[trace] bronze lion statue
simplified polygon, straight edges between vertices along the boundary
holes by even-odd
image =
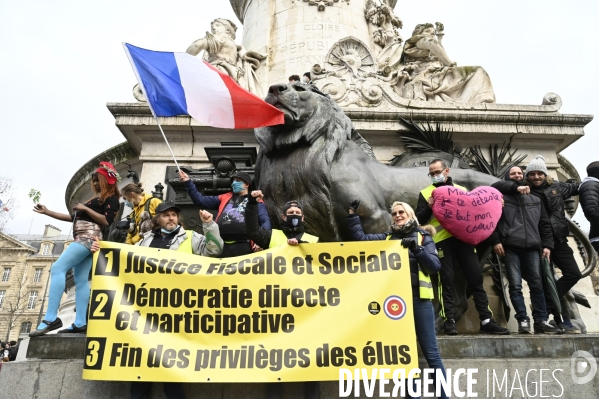
[[[291,199],[300,201],[304,209],[306,231],[319,237],[321,242],[343,241],[348,238],[347,223],[347,209],[352,200],[357,199],[362,202],[358,210],[365,232],[370,233],[387,231],[392,220],[387,208],[396,200],[405,201],[415,208],[420,190],[430,185],[427,167],[409,168],[390,167],[377,161],[370,146],[353,127],[352,122],[332,99],[312,85],[295,83],[272,85],[265,100],[285,113],[285,124],[255,129],[255,135],[260,147],[255,173],[257,187],[261,189],[267,199],[266,203],[274,228],[278,225],[283,204]],[[451,174],[456,182],[470,189],[495,182],[497,178],[471,170],[452,169]]]

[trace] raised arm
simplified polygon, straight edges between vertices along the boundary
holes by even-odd
[[[178,173],[180,178],[184,183],[185,188],[193,203],[195,205],[203,209],[208,209],[215,210],[219,208],[220,203],[220,199],[216,196],[203,196],[197,189],[194,184],[186,173],[180,170]]]
[[[256,199],[260,196],[261,192],[259,191],[252,191],[248,198],[248,203],[245,214],[246,231],[249,238],[262,248],[269,248],[272,235],[272,230],[263,227],[260,222],[259,217],[260,205],[265,207],[263,203],[259,203]],[[269,223],[270,225],[270,218]]]
[[[50,210],[45,206],[41,204],[36,204],[33,209],[33,211],[37,213],[46,215],[58,220],[69,222],[73,222],[71,215],[55,212]]]

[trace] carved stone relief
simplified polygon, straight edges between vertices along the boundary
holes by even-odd
[[[310,4],[308,5],[317,6],[318,10],[319,11],[323,11],[325,10],[327,6],[333,6],[334,3],[337,3],[341,1],[339,0],[304,0],[302,1],[307,2]],[[341,0],[347,3],[351,0]]]

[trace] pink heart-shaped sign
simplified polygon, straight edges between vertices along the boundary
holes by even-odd
[[[472,245],[476,245],[488,238],[494,232],[502,213],[502,194],[492,187],[484,186],[479,187],[469,192],[464,191],[454,186],[441,186],[433,191],[434,204],[432,209],[435,217],[439,222],[441,226],[458,239]]]

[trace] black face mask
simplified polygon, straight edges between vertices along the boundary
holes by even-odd
[[[290,215],[286,217],[286,221],[284,221],[285,226],[291,229],[297,229],[303,227],[303,225],[302,216],[298,215]]]

